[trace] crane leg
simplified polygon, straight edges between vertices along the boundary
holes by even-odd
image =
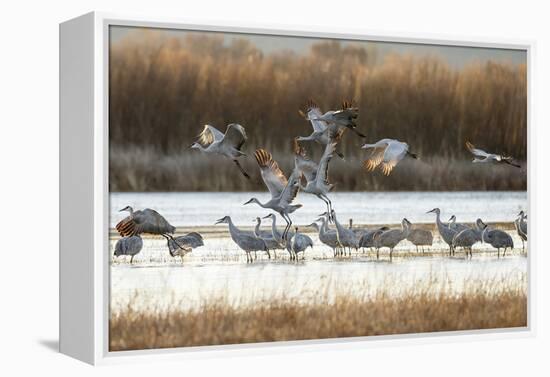
[[[233,160],[236,165],[240,171],[243,175],[245,177],[248,179],[250,179],[250,177],[242,167],[239,162],[238,160]]]

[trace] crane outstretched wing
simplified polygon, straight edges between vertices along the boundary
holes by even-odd
[[[307,120],[309,120],[315,132],[324,132],[327,127],[326,121],[317,119],[322,116],[322,112],[318,105],[312,100],[309,100],[307,104],[306,111],[305,115],[300,109],[300,114]]]
[[[467,140],[466,145],[467,149],[474,155],[480,157],[488,157],[489,155],[490,154],[480,149],[475,147],[473,144],[468,141]]]
[[[233,123],[228,125],[225,134],[223,138],[222,144],[230,146],[238,150],[240,150],[243,145],[247,139],[246,133],[244,127],[238,124]]]
[[[225,135],[214,127],[209,125],[205,125],[202,131],[198,136],[198,143],[199,143],[204,147],[206,147],[211,144],[222,140],[224,136]]]
[[[295,155],[295,165],[300,171],[304,176],[308,182],[314,181],[318,170],[318,165],[308,157],[306,151],[303,147],[299,145],[298,141],[294,138],[293,144],[293,148]]]
[[[387,148],[385,149],[383,161],[381,164],[381,168],[384,175],[388,176],[396,165],[401,161],[406,154],[408,150],[408,145],[405,143],[395,141],[388,144]]]
[[[278,197],[282,192],[287,184],[287,180],[283,173],[279,167],[276,161],[274,161],[270,153],[263,149],[258,149],[255,153],[255,157],[258,164],[259,165],[262,178],[266,186],[273,197]]]
[[[336,148],[336,143],[330,143],[326,145],[323,155],[320,160],[318,169],[317,174],[318,179],[326,185],[329,185],[328,174],[329,163],[333,156],[334,152]]]
[[[295,168],[290,176],[286,185],[284,189],[281,193],[279,198],[279,202],[283,205],[290,205],[296,197],[300,188],[300,180],[302,175],[299,169]]]
[[[387,147],[388,147],[388,143],[385,143],[377,147],[373,147],[372,150],[371,154],[367,160],[365,160],[363,164],[367,171],[373,171],[376,167],[380,165],[384,159],[384,155]]]

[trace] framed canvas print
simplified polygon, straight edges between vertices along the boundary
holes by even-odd
[[[343,30],[295,30],[225,24],[209,25],[92,13],[60,24],[60,215],[61,219],[60,282],[60,350],[89,364],[153,357],[178,357],[273,350],[294,352],[297,347],[317,348],[442,339],[467,339],[496,336],[525,336],[533,331],[531,290],[533,253],[529,246],[529,196],[528,192],[530,43],[425,39],[421,36],[366,34]]]

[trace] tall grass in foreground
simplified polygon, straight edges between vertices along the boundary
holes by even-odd
[[[243,179],[230,161],[210,156],[205,156],[196,151],[183,150],[178,153],[165,154],[152,148],[141,148],[112,149],[110,159],[110,190],[114,192],[123,191],[264,191],[265,187],[260,177],[258,166],[252,156],[240,162],[254,179],[250,180]],[[329,174],[331,181],[336,183],[335,191],[403,191],[426,190],[436,191],[489,190],[527,190],[527,177],[524,172],[507,165],[498,166],[494,165],[473,164],[468,160],[462,160],[435,156],[412,160],[403,160],[389,177],[384,177],[380,171],[368,172],[362,167],[362,159],[352,158],[343,161],[336,157],[332,159]],[[290,151],[273,155],[287,175],[291,172],[294,160]]]
[[[145,180],[157,183],[156,190],[219,190],[220,182],[201,179],[209,170],[227,170],[222,185],[228,189],[242,185],[241,178],[230,169],[217,166],[217,159],[194,160],[180,168],[193,183],[183,184],[169,171],[130,171],[127,178],[116,158],[134,148],[136,156],[154,149],[148,164],[175,164],[173,157],[190,144],[206,122],[224,130],[226,124],[236,122],[245,125],[249,138],[246,148],[250,156],[257,147],[267,148],[277,156],[288,151],[289,142],[296,136],[309,134],[311,127],[298,113],[307,99],[314,98],[324,110],[336,108],[344,98],[355,100],[360,110],[358,126],[371,142],[387,136],[407,141],[415,152],[425,158],[440,156],[449,159],[471,159],[464,147],[465,140],[471,140],[483,148],[513,155],[521,160],[527,157],[527,95],[526,66],[494,62],[474,63],[460,69],[454,69],[445,61],[433,56],[391,55],[376,63],[372,56],[377,53],[358,44],[343,45],[336,41],[321,41],[302,55],[286,51],[266,55],[244,37],[227,44],[217,34],[191,33],[185,38],[171,38],[150,30],[110,46],[110,113],[111,191],[134,190],[133,181]],[[362,141],[351,135],[345,135],[340,147],[349,160],[364,155],[359,146]],[[343,190],[354,190],[354,182],[363,178],[351,169],[343,172]],[[518,189],[518,181],[497,179],[494,183],[486,178],[492,188]],[[422,189],[443,188],[432,185],[430,176],[424,183],[418,181],[411,185]],[[400,189],[401,183],[389,179],[382,188]],[[455,180],[449,173],[448,179],[437,177],[451,188]]]
[[[110,315],[110,351],[227,344],[332,338],[463,330],[520,327],[527,326],[527,299],[525,287],[501,287],[497,281],[483,283],[475,282],[481,286],[461,293],[450,293],[443,290],[435,294],[428,289],[424,290],[413,289],[398,296],[394,296],[381,292],[375,296],[361,297],[339,294],[333,300],[322,294],[313,304],[284,299],[274,299],[255,306],[238,307],[222,299],[206,301],[197,310],[179,310],[176,304],[172,310],[164,311],[133,309],[131,305]]]

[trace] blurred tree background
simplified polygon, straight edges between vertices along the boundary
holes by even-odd
[[[506,166],[473,166],[464,145],[466,139],[487,150],[513,155],[525,164],[527,153],[527,86],[526,65],[488,61],[472,63],[460,68],[452,67],[443,59],[429,55],[390,54],[377,62],[377,51],[357,44],[344,44],[337,41],[321,40],[302,54],[287,50],[266,54],[244,37],[227,43],[219,35],[192,33],[183,38],[170,37],[150,30],[111,45],[109,78],[110,182],[110,191],[203,191],[264,190],[252,154],[257,147],[267,148],[288,174],[292,166],[291,141],[296,136],[309,134],[312,128],[298,113],[309,99],[316,101],[324,111],[338,108],[343,99],[353,99],[360,110],[358,126],[368,139],[362,140],[352,133],[346,133],[341,148],[347,161],[334,161],[333,179],[339,183],[338,190],[526,190],[526,168],[519,170]],[[239,123],[246,128],[249,139],[244,148],[249,157],[243,164],[254,177],[251,181],[243,180],[231,162],[188,149],[205,123],[212,125],[224,132],[227,123]],[[369,154],[359,148],[365,141],[372,142],[385,137],[406,141],[422,159],[403,163],[388,177],[362,170],[361,163]],[[306,145],[315,159],[323,150],[318,144]]]

